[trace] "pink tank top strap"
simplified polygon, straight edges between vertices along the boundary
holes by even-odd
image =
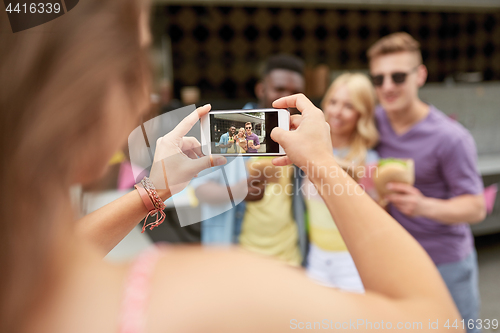
[[[145,332],[145,315],[150,293],[150,286],[151,280],[156,264],[161,256],[163,246],[153,246],[139,255],[132,265],[125,284],[124,297],[122,301],[122,305],[119,317],[119,333],[141,333]]]

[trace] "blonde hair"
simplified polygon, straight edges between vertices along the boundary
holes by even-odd
[[[371,60],[379,56],[384,55],[401,52],[409,52],[414,53],[418,58],[419,64],[422,64],[422,59],[420,47],[420,43],[412,37],[412,36],[405,32],[398,32],[386,36],[377,41],[377,42],[368,49],[367,54],[368,59]]]
[[[379,135],[375,125],[374,115],[375,99],[375,95],[373,87],[369,79],[364,75],[360,73],[345,73],[335,79],[326,92],[321,104],[324,111],[330,98],[339,87],[343,86],[347,88],[354,108],[360,115],[354,131],[352,134],[350,150],[348,154],[344,159],[350,163],[354,161],[355,165],[363,165],[365,161],[368,149],[373,148],[378,141]]]

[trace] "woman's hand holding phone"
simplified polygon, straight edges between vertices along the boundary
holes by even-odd
[[[323,112],[319,109],[303,94],[297,94],[281,98],[273,102],[273,107],[283,109],[290,108],[297,108],[302,114],[290,116],[290,131],[286,131],[280,128],[274,128],[271,133],[271,138],[283,147],[287,155],[283,157],[275,158],[273,164],[279,166],[288,165],[293,163],[304,170],[319,164],[326,159],[334,160],[331,142],[329,125],[326,123]]]
[[[160,194],[164,198],[179,192],[183,190],[192,178],[196,177],[199,172],[212,166],[222,165],[226,163],[226,158],[222,156],[204,156],[201,150],[201,144],[195,137],[184,137],[196,123],[199,119],[210,111],[211,106],[208,104],[198,108],[185,118],[170,132],[157,140],[154,160],[150,175],[151,180]]]

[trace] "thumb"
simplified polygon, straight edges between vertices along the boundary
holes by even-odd
[[[286,138],[290,133],[282,128],[276,127],[271,131],[271,139],[279,144],[285,149],[286,149],[286,142],[287,142]]]

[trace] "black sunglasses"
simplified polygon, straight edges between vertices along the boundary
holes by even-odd
[[[247,129],[252,129],[252,127],[244,127]]]
[[[395,72],[390,74],[390,76],[393,82],[394,83],[398,85],[404,83],[408,75],[416,70],[420,65],[418,65],[412,69],[408,72]],[[385,75],[370,75],[371,80],[374,86],[375,86],[379,87],[383,85]]]

